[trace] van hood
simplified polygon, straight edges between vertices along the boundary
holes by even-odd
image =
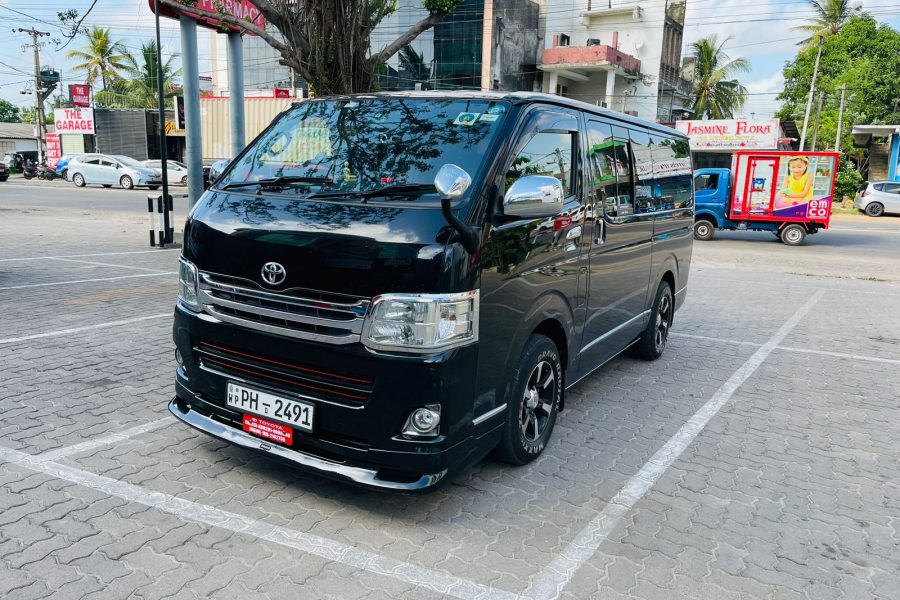
[[[363,204],[356,198],[341,202],[305,200],[222,191],[209,191],[199,202],[186,223],[183,254],[201,270],[247,280],[266,290],[279,291],[298,288],[370,298],[383,293],[410,292],[425,293],[437,291],[443,270],[444,245],[436,239],[445,239],[448,226],[438,209],[410,206],[409,202],[390,204]],[[286,272],[285,280],[278,285],[270,285],[261,278],[262,266],[270,262],[280,263]]]

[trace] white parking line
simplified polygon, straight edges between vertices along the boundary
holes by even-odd
[[[48,260],[50,260],[98,266],[139,270],[156,273],[159,274],[164,272],[159,269],[154,269],[128,265],[109,263],[90,261],[67,258],[55,257]]]
[[[120,280],[125,279],[145,277],[151,277],[165,275],[174,275],[178,272],[157,272],[153,273],[127,275],[112,277],[65,281],[36,284],[28,284],[13,286],[0,287],[0,291],[4,290],[8,290],[32,288],[85,283]]]
[[[25,257],[0,259],[1,262],[25,261],[51,259],[82,258],[106,256],[114,256],[136,254],[171,252],[175,251],[180,252],[181,248],[173,248],[169,249],[161,249],[138,251],[130,251],[114,252],[67,255],[49,256]]]
[[[0,339],[0,345],[16,343],[36,339],[61,336],[85,331],[112,327],[167,317],[171,318],[173,313],[169,312],[160,314],[144,316],[135,318],[101,323],[92,325],[48,332],[18,337],[6,338]]]
[[[115,433],[102,437],[86,441],[81,443],[40,454],[34,459],[46,462],[53,461],[57,461],[61,458],[95,449],[107,445],[111,445],[128,439],[134,436],[153,431],[175,422],[174,417],[166,417],[146,423]]]
[[[689,334],[678,332],[671,332],[669,336],[715,342],[759,347],[763,344],[754,342],[734,340],[700,335]]]
[[[784,323],[718,390],[648,461],[624,486],[597,515],[550,564],[535,578],[525,596],[539,600],[556,599],[580,567],[593,556],[596,551],[637,503],[702,431],[708,423],[731,398],[737,390],[757,369],[809,312],[825,292],[819,290]]]
[[[378,575],[396,579],[447,596],[464,600],[512,600],[518,597],[510,592],[489,587],[443,572],[419,566],[362,549],[337,541],[303,532],[269,524],[265,522],[210,506],[182,499],[165,493],[148,490],[132,484],[66,466],[15,450],[0,446],[0,460],[85,487],[100,491],[108,495],[160,510],[186,520],[250,536]]]

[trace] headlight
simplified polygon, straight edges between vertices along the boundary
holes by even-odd
[[[198,296],[198,275],[196,267],[190,262],[180,257],[179,262],[179,278],[178,299],[187,307],[195,311],[201,311],[201,306]]]
[[[363,344],[372,349],[405,351],[422,353],[443,350],[476,342],[478,337],[479,292],[475,290],[456,294],[386,294],[375,297],[364,326],[362,340]]]

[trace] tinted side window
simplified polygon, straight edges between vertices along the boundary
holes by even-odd
[[[884,187],[884,184],[876,183],[877,184],[873,184],[873,188],[877,191],[883,191]]]
[[[616,208],[617,184],[617,176],[621,169],[617,164],[615,149],[616,145],[624,146],[624,142],[618,142],[613,139],[612,129],[610,125],[593,121],[588,121],[588,152],[590,167],[587,177],[589,188],[594,196],[597,207],[607,207],[606,213],[611,216],[615,216]]]
[[[900,184],[885,184],[883,191],[889,193],[900,194]]]
[[[715,190],[718,188],[719,174],[703,174],[695,177],[694,182],[695,189],[698,190],[706,189]]]
[[[574,193],[572,164],[573,150],[575,143],[575,136],[571,133],[549,132],[540,132],[535,134],[517,154],[506,174],[506,184],[507,188],[515,181],[524,175],[538,175],[551,176],[559,179],[563,186],[565,195],[570,195]]]
[[[689,208],[693,202],[692,178],[691,163],[687,144],[675,138],[653,135],[651,148],[653,175],[651,186],[652,190],[652,209],[656,211]]]
[[[631,130],[630,134],[632,154],[634,161],[634,208],[636,214],[651,212],[653,208],[652,202],[653,194],[652,186],[654,177],[652,160],[650,135],[644,132]]]
[[[84,161],[84,164],[88,164],[95,165],[100,164],[100,159],[98,158],[94,158]]]

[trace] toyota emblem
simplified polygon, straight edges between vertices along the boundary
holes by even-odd
[[[269,262],[264,264],[261,270],[261,274],[263,281],[273,286],[281,284],[286,279],[286,270],[282,265],[276,262]]]

